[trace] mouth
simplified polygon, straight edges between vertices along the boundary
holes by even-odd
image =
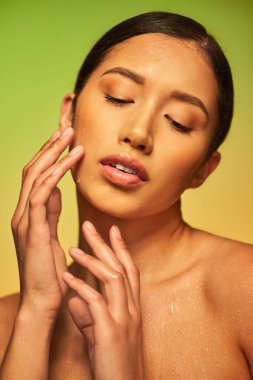
[[[101,168],[104,175],[112,183],[124,186],[135,186],[141,184],[143,184],[149,179],[148,174],[144,166],[140,162],[125,155],[119,154],[116,154],[104,157],[100,162]]]

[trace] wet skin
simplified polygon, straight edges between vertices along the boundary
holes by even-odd
[[[50,167],[67,145],[82,145],[86,154],[66,159],[64,172],[60,173],[59,178],[73,166],[72,175],[77,185],[80,227],[80,248],[94,256],[94,253],[81,232],[81,226],[84,220],[91,220],[106,243],[110,243],[108,232],[113,223],[119,226],[133,261],[140,271],[141,300],[144,340],[144,365],[147,373],[146,380],[161,379],[252,379],[250,370],[253,350],[251,312],[253,308],[252,292],[253,250],[251,246],[191,228],[182,219],[179,200],[181,195],[187,188],[200,186],[219,163],[219,155],[216,151],[208,161],[203,162],[213,134],[217,117],[216,105],[217,85],[211,69],[195,45],[167,37],[154,35],[142,35],[125,42],[96,69],[79,97],[74,118],[71,109],[73,94],[67,95],[63,100],[60,121],[61,131],[73,125],[74,129],[63,145],[56,141],[54,159],[43,158],[44,170]],[[69,316],[66,305],[63,304],[53,334],[50,357],[50,379],[62,379],[63,374],[70,379],[91,379],[85,341]],[[114,185],[101,174],[99,162],[104,156],[115,153],[124,153],[140,161],[147,169],[150,179],[143,185],[128,189]],[[18,298],[12,297],[1,302],[5,346],[9,339]],[[74,263],[70,271],[105,295],[105,289],[86,266]],[[141,75],[145,80],[145,84],[138,83],[121,72],[107,72],[116,67],[126,68]]]

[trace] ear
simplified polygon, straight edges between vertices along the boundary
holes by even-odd
[[[74,114],[73,109],[73,101],[75,97],[75,94],[73,93],[69,93],[64,96],[64,97],[61,104],[60,115],[59,124],[60,130],[64,129],[68,127],[72,127],[73,123]]]
[[[201,166],[195,173],[190,183],[189,188],[196,188],[200,186],[217,167],[221,159],[221,154],[216,151],[212,153],[212,154]]]

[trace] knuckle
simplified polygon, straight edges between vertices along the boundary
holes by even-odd
[[[32,186],[36,189],[40,188],[38,187],[43,187],[48,186],[49,181],[49,177],[43,179],[42,176],[39,176],[34,182],[34,186]]]
[[[18,225],[18,220],[16,216],[13,216],[11,220],[11,228],[13,232],[16,232]]]
[[[102,298],[101,294],[100,294],[97,292],[93,292],[91,296],[91,301],[95,303],[102,303]]]
[[[123,279],[127,277],[127,273],[126,269],[123,265],[119,264],[118,263],[116,269],[115,267],[116,272],[120,272],[119,273],[122,277]]]
[[[115,269],[116,271],[122,273],[120,274],[125,274],[126,273],[126,269],[125,268],[121,263],[117,263]]]
[[[27,164],[23,170],[23,179],[32,175],[33,173],[33,165],[29,165],[31,164],[28,165]]]
[[[40,186],[42,186],[45,187],[43,186],[49,187],[47,186],[51,183],[50,182],[51,177],[49,176],[45,178],[41,181]]]
[[[120,272],[116,271],[111,275],[111,281],[116,282],[122,282],[124,281],[124,277],[123,276]]]
[[[40,186],[41,182],[41,178],[39,177],[37,177],[34,182],[33,184],[33,188],[36,188]]]
[[[59,144],[55,141],[51,143],[49,147],[50,150],[56,150],[57,149]]]
[[[38,206],[39,202],[39,201],[38,197],[34,196],[32,196],[29,201],[29,206],[32,208],[34,208]]]

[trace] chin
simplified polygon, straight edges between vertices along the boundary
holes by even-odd
[[[92,185],[93,189],[89,189],[82,187],[81,183],[77,183],[77,190],[79,201],[83,204],[84,208],[86,207],[90,208],[90,206],[97,210],[99,212],[117,218],[128,219],[132,219],[139,218],[144,215],[145,204],[140,205],[137,199],[132,198],[130,201],[126,201],[124,194],[120,194],[116,195],[111,192],[106,192],[101,189],[101,187],[96,189]]]
[[[168,211],[171,207],[175,206],[180,198],[170,202],[166,202],[165,204],[155,204],[153,199],[146,200],[136,194],[123,192],[122,190],[113,191],[100,185],[98,186],[83,186],[82,183],[77,183],[77,189],[78,197],[80,205],[85,209],[89,210],[93,208],[95,213],[107,215],[119,219],[139,219],[156,215]],[[91,210],[91,215],[94,213]]]

